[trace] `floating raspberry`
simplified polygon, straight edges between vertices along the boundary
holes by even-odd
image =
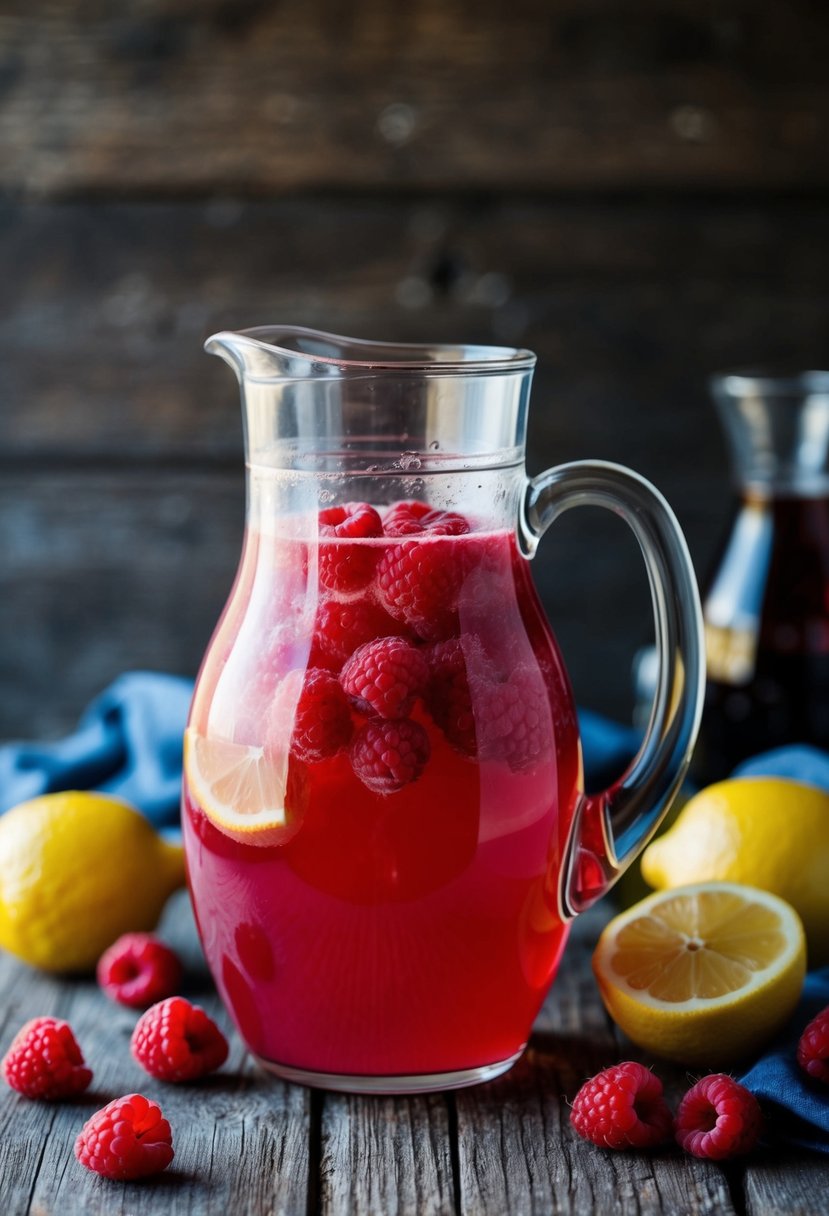
[[[479,756],[505,762],[516,772],[530,770],[544,752],[550,741],[550,709],[543,678],[539,670],[525,664],[517,667],[504,679],[474,680],[472,691],[475,708]]]
[[[367,714],[374,713],[385,719],[408,717],[416,697],[425,692],[429,676],[429,668],[425,656],[403,637],[392,636],[373,640],[359,647],[344,666],[340,676],[342,687],[352,700],[359,712]]]
[[[417,780],[429,758],[430,748],[428,736],[422,726],[408,719],[368,722],[358,733],[352,742],[350,755],[355,774],[371,791],[382,794],[390,794]]]
[[[139,1018],[131,1037],[131,1051],[134,1058],[151,1075],[161,1080],[172,1082],[192,1081],[220,1067],[228,1056],[228,1044],[220,1029],[202,1009],[178,995],[162,1001],[151,1007]]]
[[[806,1027],[800,1038],[797,1049],[797,1060],[799,1065],[812,1077],[829,1085],[829,1005],[815,1016]]]
[[[322,584],[330,589],[342,592],[354,592],[366,586],[371,579],[379,554],[379,547],[354,542],[383,535],[383,527],[379,514],[370,505],[363,503],[351,503],[322,510],[319,515],[319,534],[321,541],[319,552],[319,577]],[[331,543],[325,543],[328,537]]]
[[[162,1172],[174,1158],[170,1126],[157,1104],[140,1094],[134,1093],[116,1099],[94,1114],[84,1125],[75,1142],[74,1151],[77,1160],[88,1169],[112,1180],[123,1181],[143,1178]]]
[[[465,755],[472,756],[476,750],[476,731],[465,656],[459,638],[433,644],[427,653],[430,670],[430,682],[427,699],[429,710],[435,722],[443,732],[450,744]]]
[[[309,763],[330,758],[348,744],[352,733],[352,721],[347,699],[337,678],[329,671],[319,668],[311,668],[306,672],[300,696],[295,711],[291,748],[298,758]]]
[[[673,1127],[673,1119],[663,1096],[663,1084],[650,1070],[637,1062],[627,1061],[604,1070],[586,1082],[575,1097],[570,1115],[570,1122],[579,1135],[600,1147],[615,1149],[640,1149],[656,1146],[670,1137]]]
[[[376,638],[401,632],[399,626],[381,606],[370,600],[343,601],[329,599],[321,602],[318,610],[314,636],[309,661],[310,666],[324,667],[338,672],[344,663],[359,646]]]
[[[756,1098],[750,1091],[727,1075],[714,1073],[700,1080],[686,1093],[677,1110],[675,1138],[682,1148],[696,1157],[719,1160],[750,1152],[758,1141],[762,1128],[762,1115]]]
[[[380,600],[394,618],[412,629],[423,639],[429,641],[443,640],[458,632],[457,602],[464,575],[462,542],[450,538],[438,537],[434,539],[427,537],[390,546],[384,551],[378,563],[375,574]]]
[[[44,1016],[27,1021],[17,1033],[2,1061],[2,1072],[10,1087],[30,1099],[54,1100],[74,1097],[86,1089],[92,1078],[92,1072],[84,1063],[84,1059],[69,1023],[52,1017]]]
[[[402,501],[393,505],[387,512],[383,521],[383,530],[388,537],[400,537],[428,533],[435,535],[459,535],[468,533],[471,529],[468,521],[458,513],[437,510],[420,501]]]
[[[122,936],[104,952],[97,965],[97,979],[100,986],[111,999],[128,1007],[144,1008],[174,993],[181,982],[182,965],[175,952],[150,933],[129,933]]]

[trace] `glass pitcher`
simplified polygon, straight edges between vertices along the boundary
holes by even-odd
[[[412,1092],[466,1085],[498,1076],[520,1056],[558,964],[571,918],[602,895],[652,834],[683,777],[698,726],[703,676],[700,608],[692,569],[679,527],[662,497],[636,474],[610,464],[584,462],[557,467],[528,482],[523,463],[533,355],[529,351],[475,346],[399,346],[354,340],[296,328],[260,328],[212,336],[205,347],[234,366],[242,389],[248,469],[246,535],[236,581],[199,673],[185,740],[183,820],[191,895],[208,964],[242,1037],[264,1067],[289,1080],[343,1091]],[[628,521],[641,545],[652,590],[660,668],[651,720],[639,755],[611,789],[586,797],[575,705],[562,660],[534,591],[527,558],[560,512],[582,503],[605,505]]]
[[[728,535],[705,591],[704,608],[708,676],[701,734],[693,765],[694,777],[703,783],[726,777],[739,762],[755,754],[784,744],[807,743],[829,748],[829,372],[816,371],[784,376],[727,373],[713,377],[712,392],[731,451],[735,485],[735,502]]]

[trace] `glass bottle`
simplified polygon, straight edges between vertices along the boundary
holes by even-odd
[[[711,379],[712,392],[731,451],[736,487],[735,505],[730,530],[703,596],[707,665],[706,697],[701,732],[691,773],[700,784],[725,778],[742,759],[793,742],[829,747],[829,391],[829,371],[809,371],[794,375],[720,374]]]

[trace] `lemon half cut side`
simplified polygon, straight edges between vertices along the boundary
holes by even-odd
[[[734,883],[714,882],[694,884],[656,893],[615,918],[603,931],[593,957],[593,968],[606,1009],[628,1037],[647,1050],[685,1064],[718,1069],[751,1055],[788,1019],[799,997],[805,974],[805,940],[801,920],[788,903],[766,891]]]
[[[288,759],[268,752],[265,748],[205,737],[188,727],[184,741],[184,770],[191,798],[218,829],[238,842],[262,846],[271,846],[284,843],[295,833],[296,825],[287,807]]]

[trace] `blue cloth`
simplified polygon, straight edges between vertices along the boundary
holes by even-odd
[[[784,1032],[774,1044],[740,1080],[760,1100],[766,1120],[767,1139],[772,1142],[783,1141],[829,1154],[829,1086],[809,1077],[797,1064],[796,1051],[799,1038],[806,1025],[823,1009],[829,1006],[829,967],[808,974],[796,1012]]]
[[[52,743],[12,743],[0,746],[0,812],[41,794],[68,789],[95,789],[123,799],[138,807],[158,827],[178,825],[179,817],[183,733],[193,688],[192,681],[160,673],[130,672],[119,677],[87,707],[74,734]]]
[[[791,745],[763,753],[744,762],[735,769],[732,776],[741,777],[776,776],[815,786],[829,792],[829,754],[814,747],[806,745]]]

